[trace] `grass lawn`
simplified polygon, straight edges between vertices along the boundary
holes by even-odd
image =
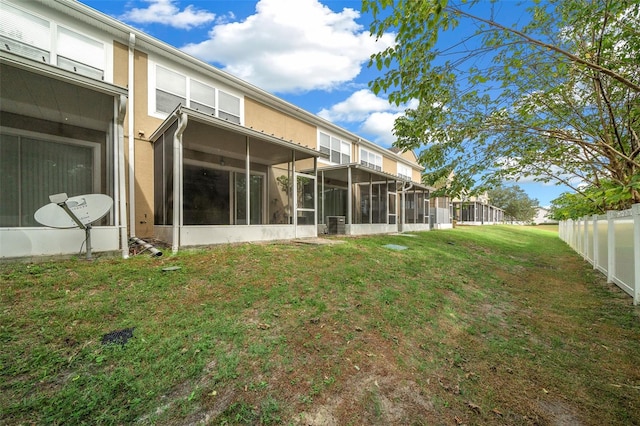
[[[0,424],[242,424],[367,425],[411,424],[570,425],[640,424],[640,308],[632,306],[631,299],[595,272],[548,227],[484,226],[416,234],[342,238],[343,244],[314,245],[295,243],[225,245],[156,258],[138,256],[127,260],[103,258],[90,262],[81,259],[34,264],[0,263]],[[133,327],[133,337],[124,344],[102,344],[104,334]],[[388,249],[387,244],[408,247],[404,250]]]

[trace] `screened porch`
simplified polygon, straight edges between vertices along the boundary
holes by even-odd
[[[378,171],[364,165],[354,163],[346,165],[324,168],[318,171],[318,186],[319,202],[318,209],[320,233],[330,232],[328,224],[332,217],[345,217],[345,234],[356,235],[425,230],[429,230],[429,189],[393,175]]]
[[[128,255],[124,206],[121,200],[124,167],[122,122],[126,104],[126,89],[47,64],[0,50],[0,73],[2,80],[0,87],[0,222],[0,258],[64,255],[77,254],[86,250],[85,232],[81,228],[55,229],[46,227],[34,220],[34,213],[41,207],[50,203],[49,195],[65,192],[70,197],[95,193],[109,195],[114,201],[114,206],[104,218],[92,225],[92,251],[97,252],[122,251],[123,257]]]
[[[316,219],[316,177],[317,151],[184,107],[179,107],[150,138],[154,143],[154,228],[156,237],[172,245],[174,251],[183,246],[195,246],[225,243],[287,239],[317,236]],[[302,167],[309,171],[301,174]]]

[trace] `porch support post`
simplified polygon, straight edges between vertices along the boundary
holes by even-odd
[[[373,199],[372,180],[372,176],[373,175],[369,174],[369,224],[372,224],[373,210],[372,211],[373,203]]]
[[[352,210],[353,204],[353,200],[352,177],[352,173],[351,166],[347,166],[347,187],[348,191],[347,198],[347,222],[350,226],[350,229],[353,224],[352,217],[353,219],[353,214]],[[351,235],[351,230],[350,233]]]
[[[250,180],[250,147],[249,138],[247,135],[246,140],[246,147],[245,170],[246,189],[245,204],[245,224],[250,225]]]
[[[178,118],[178,126],[174,135],[173,142],[173,148],[174,152],[173,165],[173,217],[172,253],[176,254],[180,245],[180,229],[182,225],[182,214],[183,208],[182,197],[183,165],[182,156],[183,152],[182,141],[182,137],[187,124],[188,118],[187,114],[183,112],[179,109],[176,113]]]
[[[126,196],[125,184],[124,143],[124,121],[127,103],[127,99],[123,94],[116,100],[117,114],[117,142],[114,150],[116,158],[114,164],[117,164],[117,170],[114,183],[115,207],[119,209],[118,214],[115,215],[120,232],[120,242],[123,258],[127,259],[129,255],[127,232],[127,218],[126,203],[124,199]],[[134,178],[132,175],[130,179]]]
[[[328,225],[324,222],[325,215],[324,214],[325,199],[324,201],[325,191],[324,183],[325,185],[324,176],[324,171],[320,171],[321,175],[321,184],[320,205],[318,210],[317,208],[317,212],[319,210],[320,219],[322,220],[324,225]],[[317,169],[317,159],[314,159],[314,161],[316,169]],[[316,223],[319,223],[319,220],[317,218]]]
[[[291,199],[292,207],[292,212],[293,218],[292,222],[294,226],[294,237],[296,238],[298,237],[297,222],[297,183],[296,168],[295,163],[296,161],[295,150],[292,150],[292,177],[293,181],[292,188],[292,195]]]
[[[314,189],[314,226],[316,226],[316,234],[317,236],[318,215],[318,192],[317,194],[318,188],[317,182],[318,174],[317,176],[318,168],[317,166],[318,160],[317,156],[313,158],[314,166],[314,172],[313,174],[315,178]]]

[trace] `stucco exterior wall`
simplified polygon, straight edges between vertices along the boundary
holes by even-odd
[[[129,114],[133,111],[134,117],[133,139],[134,143],[135,215],[135,223],[128,226],[133,225],[135,230],[134,234],[139,237],[153,237],[154,195],[153,176],[153,146],[146,138],[161,124],[162,120],[148,115],[148,54],[134,49],[134,88],[133,97],[134,105],[133,110],[127,109],[124,125],[124,145],[125,163],[130,164],[129,154],[130,148]],[[124,87],[129,85],[128,79],[129,61],[128,46],[114,41],[114,83]],[[126,169],[127,211],[131,208],[129,204],[130,198],[129,190],[130,184],[129,168]]]
[[[394,175],[397,175],[397,161],[394,159],[389,158],[385,156],[383,156],[383,163],[382,167],[384,172]]]
[[[251,98],[245,97],[244,101],[245,111],[245,126],[259,131],[263,131],[268,134],[272,134],[276,137],[285,139],[313,149],[317,149],[317,129],[316,127],[268,107]]]
[[[144,53],[137,50],[134,53],[134,126],[135,160],[134,165],[136,173],[135,186],[135,234],[140,237],[152,237],[154,226],[154,178],[153,145],[146,139],[163,121],[148,115],[148,90],[154,90],[148,87],[148,56]]]

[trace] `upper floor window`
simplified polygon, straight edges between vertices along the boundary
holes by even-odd
[[[100,80],[104,79],[105,59],[103,43],[97,41],[68,29],[58,26],[57,39],[57,65],[62,68],[87,76]]]
[[[4,3],[0,3],[1,10],[0,17],[0,40],[2,44],[2,49],[46,63],[50,63],[51,38],[50,23],[47,21]]]
[[[361,147],[360,154],[360,164],[376,170],[378,171],[382,171],[382,156],[373,152],[367,150]]]
[[[197,110],[213,115],[215,115],[215,108],[216,94],[214,88],[205,84],[192,79],[190,87],[191,98],[190,103],[190,107]]]
[[[0,3],[2,13],[0,13],[0,48],[35,60],[56,65],[64,69],[97,79],[103,80],[106,67],[104,43],[98,41],[59,25],[53,25],[49,21],[4,3]],[[56,54],[52,55],[53,50]]]
[[[219,96],[219,112],[218,114],[219,118],[227,119],[236,123],[240,123],[240,99],[237,97],[227,93],[221,90],[218,90]]]
[[[351,144],[338,138],[334,137],[320,131],[319,136],[319,149],[321,153],[326,155],[331,162],[339,164],[347,164],[351,162]]]
[[[187,94],[186,83],[186,77],[163,67],[157,65],[156,70],[156,111],[166,113],[172,112],[178,104],[186,105]]]
[[[397,175],[401,178],[407,180],[412,180],[412,169],[404,164],[398,163],[397,168]]]
[[[155,83],[155,112],[167,114],[171,112],[180,104],[207,114],[240,124],[241,111],[240,98],[184,75],[156,64]]]

